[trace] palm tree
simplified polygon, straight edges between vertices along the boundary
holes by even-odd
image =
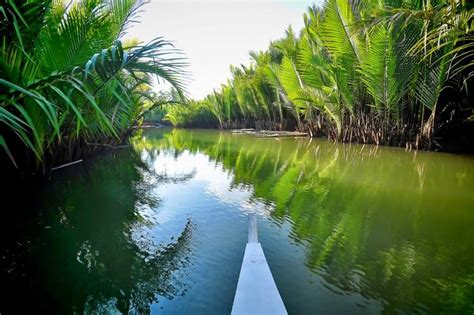
[[[44,167],[45,159],[50,159],[58,150],[67,152],[57,160],[68,160],[73,146],[108,138],[118,139],[143,110],[140,106],[143,99],[149,98],[152,81],[152,75],[170,83],[180,94],[184,93],[183,70],[185,63],[179,52],[166,40],[158,38],[146,44],[132,43],[125,45],[120,40],[143,2],[134,0],[88,0],[75,2],[39,0],[18,2],[9,0],[0,7],[2,22],[2,41],[0,56],[0,145],[15,165],[25,167],[31,164]],[[28,156],[31,151],[33,158]]]
[[[223,123],[224,114],[222,108],[226,106],[227,120],[244,121],[244,125],[271,128],[277,128],[278,123],[295,120],[297,129],[309,131],[313,135],[323,135],[334,140],[430,148],[438,142],[432,140],[443,133],[455,132],[461,124],[465,130],[472,127],[473,112],[469,105],[469,92],[474,74],[474,40],[472,23],[474,12],[473,6],[462,0],[392,0],[376,1],[354,0],[326,0],[321,7],[310,7],[304,17],[305,27],[297,34],[289,27],[284,38],[271,42],[267,51],[250,53],[252,60],[250,65],[231,66],[231,80],[207,98],[208,111],[212,113],[221,121],[220,127],[234,125],[229,122]],[[230,86],[236,99],[223,102],[223,91],[227,91]]]

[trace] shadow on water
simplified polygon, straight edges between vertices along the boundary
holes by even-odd
[[[149,305],[160,296],[171,298],[185,293],[187,284],[174,277],[174,272],[188,263],[190,252],[188,241],[192,236],[193,224],[190,220],[184,222],[180,234],[171,236],[168,243],[155,244],[146,227],[154,224],[152,210],[160,201],[150,194],[150,185],[159,185],[173,179],[168,179],[155,176],[134,150],[121,150],[101,157],[87,164],[65,170],[54,175],[53,180],[30,185],[34,187],[11,187],[6,201],[1,226],[1,281],[3,289],[0,313],[27,313],[68,314],[72,313],[101,314],[120,313],[141,314],[149,312]],[[24,303],[18,303],[20,296]],[[26,195],[17,194],[24,191]]]

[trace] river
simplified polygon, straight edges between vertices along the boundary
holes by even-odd
[[[3,291],[0,313],[97,314],[227,314],[231,310],[247,236],[247,214],[258,213],[259,238],[283,300],[290,314],[343,313],[474,313],[474,157],[442,153],[407,151],[396,148],[331,143],[324,140],[300,138],[264,138],[205,130],[145,129],[134,137],[130,148],[117,149],[79,164],[53,172],[50,178],[4,189],[1,226],[0,281]]]

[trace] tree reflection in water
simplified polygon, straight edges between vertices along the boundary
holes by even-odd
[[[150,303],[158,302],[159,296],[171,299],[175,296],[185,294],[187,284],[184,276],[191,252],[188,241],[192,236],[193,224],[190,220],[183,222],[181,232],[176,235],[168,235],[168,242],[156,244],[148,228],[156,224],[153,214],[160,202],[152,192],[152,188],[169,181],[188,180],[194,174],[188,174],[180,179],[157,176],[134,150],[117,150],[87,164],[65,170],[56,174],[51,182],[34,183],[34,187],[21,187],[35,192],[31,198],[19,201],[12,193],[5,203],[17,210],[1,222],[1,269],[0,280],[5,288],[9,288],[2,299],[2,309],[7,313],[23,312],[68,314],[72,312],[89,314],[118,312],[148,314]],[[30,302],[24,305],[14,303],[20,295]],[[11,187],[12,192],[19,187]]]
[[[324,279],[323,286],[338,294],[359,293],[363,296],[380,300],[386,312],[421,312],[440,311],[468,313],[474,311],[474,250],[472,225],[474,221],[473,205],[474,165],[467,157],[425,152],[407,152],[397,148],[336,144],[318,140],[296,139],[257,139],[247,136],[201,131],[172,130],[157,142],[152,132],[135,140],[135,148],[171,149],[179,152],[204,153],[233,174],[233,186],[244,185],[253,187],[253,197],[274,205],[271,217],[276,223],[291,222],[291,238],[307,247],[306,266]],[[292,289],[280,288],[284,292]]]
[[[281,294],[290,311],[297,314],[340,310],[349,312],[384,311],[392,313],[472,313],[474,309],[474,249],[473,210],[474,164],[469,157],[421,152],[405,152],[399,149],[337,144],[307,139],[261,139],[212,131],[166,130],[148,130],[133,139],[133,148],[115,151],[88,163],[58,172],[51,181],[31,187],[11,185],[5,195],[5,210],[0,225],[0,281],[5,289],[0,312],[69,313],[146,313],[155,310],[208,314],[210,307],[222,313],[230,311],[245,241],[245,212],[262,209],[261,239]],[[14,192],[24,192],[29,198],[16,198]],[[19,296],[30,302],[19,305],[15,302]]]

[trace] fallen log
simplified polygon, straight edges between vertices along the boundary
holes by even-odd
[[[238,134],[248,134],[255,135],[255,137],[262,138],[269,138],[290,137],[304,137],[308,136],[308,133],[304,132],[290,131],[277,131],[265,130],[245,129],[236,129],[231,131],[233,132],[231,133]]]

